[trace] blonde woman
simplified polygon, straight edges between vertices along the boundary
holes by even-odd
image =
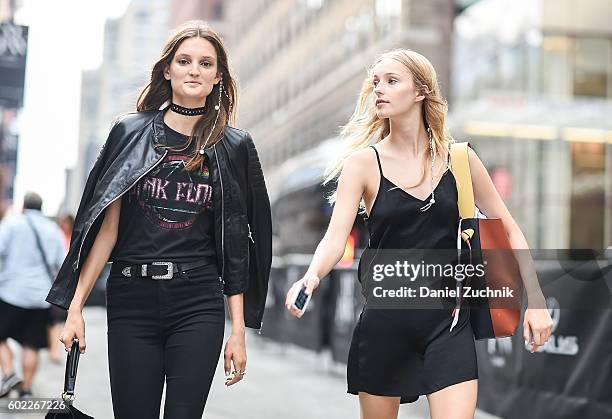
[[[453,141],[446,127],[447,104],[441,96],[434,68],[424,56],[409,50],[394,50],[377,57],[362,88],[355,112],[341,133],[349,143],[348,151],[327,176],[326,183],[339,175],[333,212],[327,232],[317,248],[306,274],[292,286],[287,295],[286,306],[298,318],[303,313],[291,305],[292,296],[304,285],[310,295],[342,256],[346,241],[359,208],[365,210],[371,249],[455,249],[459,216],[455,180],[450,170],[450,145]],[[347,368],[348,392],[359,396],[361,417],[365,419],[396,419],[400,403],[415,402],[420,395],[427,395],[431,417],[435,419],[473,418],[476,406],[478,373],[474,340],[467,310],[459,310],[458,321],[451,330],[453,316],[449,310],[417,310],[369,309],[366,303],[353,335]],[[469,149],[469,160],[476,205],[487,217],[501,217],[513,249],[528,249],[526,240],[496,190],[484,166],[475,153]],[[529,306],[524,317],[525,338],[531,330],[534,338],[531,350],[545,343],[551,332],[552,321],[545,307],[540,289],[529,296]],[[522,273],[533,269],[524,262],[520,266]]]

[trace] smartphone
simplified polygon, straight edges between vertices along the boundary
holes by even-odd
[[[292,302],[292,306],[303,312],[305,311],[308,304],[310,300],[312,295],[307,295],[305,291],[307,289],[304,285],[296,295]]]

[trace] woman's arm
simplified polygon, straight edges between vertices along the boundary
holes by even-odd
[[[360,202],[365,191],[364,167],[371,163],[372,157],[370,151],[362,150],[348,157],[338,180],[336,201],[333,210],[329,225],[323,238],[317,247],[307,272],[321,278],[327,275],[340,260],[344,252],[347,240],[355,221]]]
[[[366,184],[365,167],[376,163],[372,161],[374,157],[372,153],[367,150],[360,150],[348,157],[339,176],[336,199],[329,225],[323,238],[318,245],[308,269],[303,278],[294,283],[287,294],[286,306],[292,314],[299,317],[303,312],[291,307],[291,298],[303,285],[307,287],[306,293],[309,294],[318,286],[320,279],[327,275],[340,260],[344,252],[347,240],[353,226],[360,202],[365,191]]]
[[[79,279],[74,296],[68,310],[68,317],[60,338],[67,350],[71,347],[73,338],[78,338],[81,353],[84,353],[86,345],[85,338],[85,330],[82,315],[82,310],[87,299],[97,279],[108,260],[116,242],[117,237],[121,206],[121,199],[117,199],[106,209],[103,222],[97,235],[93,245],[86,259],[80,274]]]
[[[517,259],[521,276],[526,292],[528,300],[528,310],[525,314],[524,329],[524,339],[529,342],[530,328],[536,345],[532,344],[532,353],[536,346],[543,345],[550,335],[552,328],[552,320],[546,308],[546,303],[539,284],[535,267],[530,253],[528,244],[520,228],[511,215],[495,187],[485,167],[475,152],[468,147],[469,164],[474,192],[475,205],[489,218],[501,218],[511,246]]]
[[[512,249],[518,250],[515,254],[520,257],[518,261],[521,274],[527,294],[529,306],[533,307],[544,308],[545,304],[543,295],[538,283],[536,272],[531,257],[524,257],[521,255],[529,255],[529,246],[519,226],[509,212],[505,204],[496,189],[485,167],[477,155],[472,149],[468,147],[469,163],[474,191],[474,195],[475,205],[489,218],[501,218]]]
[[[230,375],[233,371],[242,372],[246,371],[246,359],[245,326],[243,312],[243,299],[244,294],[238,293],[227,297],[232,328],[231,334],[226,344],[224,354],[224,367],[226,378],[225,386],[230,386],[243,379],[243,375],[240,373]]]

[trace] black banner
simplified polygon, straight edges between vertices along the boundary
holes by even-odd
[[[350,344],[356,323],[358,319],[365,301],[362,293],[362,289],[361,285],[358,281],[357,269],[351,268],[345,269],[334,269],[331,274],[332,285],[333,303],[330,308],[332,314],[332,318],[330,334],[330,344],[333,360],[337,362],[347,363]]]
[[[25,77],[25,72],[27,49],[28,27],[13,24],[9,22],[0,23],[0,106],[11,108],[21,108],[23,101],[23,96]]]
[[[523,340],[522,318],[519,328],[513,337],[477,342],[479,377],[478,408],[506,419],[525,418],[576,419],[593,419],[612,418],[612,310],[599,307],[588,309],[564,308],[582,306],[592,298],[592,290],[588,288],[579,289],[544,286],[547,306],[553,320],[553,330],[549,341],[534,353],[530,353]],[[559,275],[540,266],[537,275],[542,278]],[[602,289],[601,294],[609,297],[609,289]]]

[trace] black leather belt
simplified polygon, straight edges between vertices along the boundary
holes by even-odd
[[[119,262],[113,262],[111,268],[111,273],[120,273],[127,278],[148,278],[158,280],[168,280],[173,278],[174,274],[216,263],[216,259],[204,259],[199,261],[190,263],[178,263],[157,261],[146,264],[130,264]]]

